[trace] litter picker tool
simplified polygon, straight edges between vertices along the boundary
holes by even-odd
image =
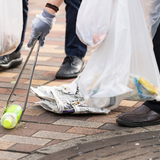
[[[2,122],[3,117],[6,112],[7,112],[10,107],[12,107],[12,108],[11,110],[15,110],[14,109],[15,106],[17,107],[19,105],[15,105],[10,106],[9,108],[8,106],[12,97],[13,94],[17,86],[23,72],[29,59],[32,52],[34,48],[36,43],[38,40],[40,36],[35,40],[35,41],[29,52],[29,53],[21,69],[15,84],[12,90],[6,103],[5,109],[2,117],[1,122]],[[20,122],[21,119],[25,111],[27,103],[30,90],[30,88],[32,81],[35,68],[39,52],[40,48],[40,44],[39,42],[38,47],[36,53],[34,62],[31,74],[29,83],[26,96],[23,108],[19,113],[16,124],[15,125],[19,122]],[[6,123],[7,126],[11,124],[11,121],[10,123],[8,119],[7,118]],[[3,122],[2,124],[5,128],[10,129],[14,127],[7,127],[3,125]]]

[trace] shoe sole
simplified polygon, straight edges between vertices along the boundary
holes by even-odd
[[[139,127],[148,126],[160,124],[160,120],[155,121],[151,122],[147,122],[137,123],[127,122],[122,120],[118,118],[117,120],[116,118],[116,121],[119,125],[129,127]]]
[[[59,76],[55,76],[55,78],[60,79],[65,79],[76,78],[81,72],[78,73],[73,75],[69,75],[63,76],[65,75]]]
[[[75,78],[82,72],[85,67],[86,66],[82,67],[82,69],[77,73],[73,75],[74,74],[63,76],[65,75],[59,75],[57,76],[56,74],[55,78],[60,79],[66,79]]]
[[[14,67],[21,64],[22,62],[22,57],[19,57],[21,58],[11,60],[8,64],[1,64],[0,67],[1,68],[7,69],[11,67]]]

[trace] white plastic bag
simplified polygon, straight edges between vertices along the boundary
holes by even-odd
[[[23,21],[22,20],[22,13],[23,15],[22,6],[22,0],[0,0],[0,21],[0,56],[3,55],[8,54],[12,52],[16,49],[20,42],[21,38]]]
[[[152,38],[153,38],[156,32],[158,26],[160,22],[160,0],[141,0],[145,16],[146,21],[149,31],[151,34]]]
[[[83,43],[90,46],[94,47],[102,42],[105,38],[106,37],[109,30],[111,17],[112,17],[112,10],[116,1],[117,0],[100,0],[102,1],[97,0],[91,1],[93,0],[83,0],[79,9],[77,18],[76,31],[78,36]],[[160,22],[160,0],[140,0],[142,4],[142,6],[144,10],[145,19],[150,33],[153,38],[154,36],[157,28]]]
[[[111,16],[112,14],[112,10],[113,0],[90,0],[83,0],[79,9],[77,19],[76,28],[76,32],[81,41],[85,44],[93,47],[97,45],[103,41],[107,35],[110,25]]]
[[[129,77],[132,76],[137,77],[141,77],[145,85],[148,84],[153,87],[154,85],[156,94],[152,94],[152,99],[160,100],[159,98],[160,80],[159,73],[153,50],[152,45],[144,15],[144,12],[142,6],[141,1],[137,0],[114,0],[114,6],[112,9],[112,17],[110,26],[108,34],[106,38],[100,46],[98,46],[92,54],[87,65],[83,71],[78,82],[79,89],[85,100],[85,103],[90,107],[109,107],[110,110],[118,106],[122,99],[126,97],[131,100],[130,95],[133,93],[135,84],[133,83],[129,87]],[[115,101],[114,105],[110,105],[111,98],[116,100]],[[70,86],[70,87],[74,86],[74,81]],[[140,99],[141,100],[145,100],[148,98]],[[149,94],[151,93],[149,90]],[[136,80],[139,81],[139,79]],[[148,89],[148,87],[145,88]]]

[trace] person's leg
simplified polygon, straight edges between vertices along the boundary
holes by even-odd
[[[15,51],[16,52],[20,51],[22,47],[24,40],[27,23],[28,13],[28,0],[23,0],[23,28],[22,32],[21,41],[19,45]]]
[[[87,46],[82,43],[79,39],[76,34],[76,22],[78,10],[82,0],[65,0],[66,6],[66,26],[65,45],[65,51],[67,56],[66,57],[62,65],[56,75],[56,78],[74,78],[82,71],[84,63],[83,58],[85,55],[87,50]]]
[[[84,57],[87,50],[87,46],[82,43],[79,39],[76,34],[76,22],[78,10],[82,0],[65,0],[66,6],[66,28],[65,45],[65,49],[66,55],[71,56],[76,56],[80,58],[82,58]]]
[[[0,68],[4,68],[6,69],[12,67],[16,67],[18,65],[22,63],[22,59],[20,51],[22,47],[24,39],[26,27],[28,14],[28,0],[23,0],[23,28],[22,32],[21,41],[19,45],[15,51],[8,55],[2,56],[0,58]]]
[[[120,125],[133,127],[146,126],[157,124],[160,124],[160,102],[154,100],[152,101],[148,101],[144,102],[141,106],[134,110],[133,111],[124,113],[119,115],[117,120],[115,121]],[[158,67],[158,68],[160,72],[160,24],[155,35],[153,39],[154,51]]]
[[[154,51],[158,67],[158,68],[160,72],[160,25],[159,25],[156,33],[153,39],[153,41]],[[160,109],[159,105],[160,107],[160,102],[158,102],[155,100],[153,101],[147,101],[143,104],[145,105],[151,109],[152,110],[160,114]]]

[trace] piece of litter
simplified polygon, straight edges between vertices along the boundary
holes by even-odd
[[[43,86],[36,88],[31,87],[31,91],[42,101],[36,103],[43,107],[43,108],[52,112],[58,113],[61,114],[84,114],[91,113],[102,114],[106,114],[110,112],[111,111],[105,108],[98,108],[90,107],[85,103],[84,99],[79,90],[77,90],[75,94],[73,91],[67,86],[69,85],[62,85],[58,87],[54,86],[53,87]]]
[[[16,83],[16,81],[11,81],[12,84]]]
[[[78,152],[79,156],[83,155],[83,152],[79,152],[79,154]]]
[[[135,145],[141,145],[139,143],[135,143]]]

